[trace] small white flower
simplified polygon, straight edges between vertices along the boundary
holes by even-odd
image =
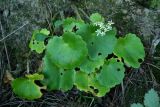
[[[98,22],[97,22],[93,24],[96,26],[98,26]]]
[[[108,20],[108,25],[113,25],[115,23],[111,21],[113,20],[109,21]]]
[[[101,22],[99,25],[100,28],[106,27],[103,25],[105,24]]]
[[[93,24],[99,27],[100,28],[96,30],[97,36],[100,36],[98,35],[103,36],[107,33],[105,32],[112,30],[112,25],[115,24],[111,21],[113,20],[109,21],[108,22],[106,25],[102,22],[97,22]]]
[[[98,26],[102,26],[105,25],[101,22],[95,22],[94,25]]]
[[[101,30],[99,29],[96,30],[97,36],[101,35]]]
[[[101,36],[104,36],[105,34],[105,32],[101,32]]]
[[[100,29],[103,30],[107,27],[105,26],[101,26]]]
[[[106,27],[107,31],[112,30],[112,26],[108,25]]]

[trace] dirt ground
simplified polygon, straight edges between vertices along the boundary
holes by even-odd
[[[0,0],[0,107],[10,106],[14,107],[129,107],[131,103],[139,102],[143,102],[143,96],[150,88],[154,88],[156,90],[160,93],[160,28],[160,7],[154,7],[156,8],[151,7],[147,4],[147,0]],[[78,11],[81,17],[87,20],[87,16],[93,13],[98,12],[104,16],[106,20],[111,20],[115,23],[115,27],[117,28],[119,36],[122,36],[130,32],[139,35],[145,47],[146,57],[144,62],[139,69],[127,69],[126,74],[123,84],[119,85],[114,88],[105,96],[101,98],[97,98],[75,89],[65,93],[59,92],[49,92],[43,91],[44,95],[41,99],[30,101],[20,99],[13,93],[11,88],[9,82],[5,83],[5,79],[7,72],[10,72],[15,78],[23,75],[27,73],[27,68],[29,68],[30,73],[34,73],[38,67],[43,55],[38,55],[33,52],[29,55],[30,51],[28,44],[34,30],[42,28],[46,28],[51,29],[51,25],[53,20],[58,18],[71,16],[75,17],[76,13],[75,6]]]

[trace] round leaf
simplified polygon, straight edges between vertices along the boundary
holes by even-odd
[[[109,31],[105,34],[107,35],[102,36],[98,36],[94,35],[94,38],[90,40],[87,44],[88,45],[89,53],[90,57],[94,59],[95,58],[99,57],[100,56],[104,57],[104,58],[108,56],[109,53],[110,55],[113,51],[117,41],[117,38],[115,37],[116,33],[116,31],[112,30],[110,31]]]
[[[65,69],[71,69],[75,67],[80,65],[86,57],[88,52],[86,45],[86,44],[82,39],[81,37],[73,33],[69,32],[65,32],[63,35],[63,37],[55,37],[49,41],[48,46],[47,44],[47,49],[46,53],[48,57],[49,57],[54,64],[61,68],[61,67]]]
[[[89,87],[88,84],[88,74],[80,71],[78,71],[77,73],[76,71],[75,80],[75,84],[78,89],[82,91],[86,91],[87,92]]]
[[[41,82],[45,85],[46,85],[49,90],[59,90],[59,85],[60,75],[59,68],[54,65],[50,60],[50,59],[45,56],[43,59],[43,68],[44,80]]]
[[[110,88],[115,86],[115,85],[119,84],[123,81],[125,69],[122,62],[117,62],[117,60],[115,59],[111,59],[109,60],[103,65],[102,69],[98,75],[97,73],[97,79],[100,83],[101,85],[105,86],[110,87]]]
[[[60,81],[59,85],[60,83],[60,89],[63,91],[67,91],[71,89],[72,89],[72,88],[74,84],[75,73],[74,70],[68,70],[64,71],[61,71],[61,75],[60,78],[61,76]]]
[[[104,19],[99,13],[95,13],[91,15],[90,18],[90,19],[93,23],[98,22],[104,22]]]
[[[160,107],[160,99],[157,92],[153,89],[152,89],[147,92],[149,93],[146,93],[144,99],[144,103],[145,107]]]
[[[106,32],[107,33],[103,36],[96,36],[96,33],[95,32],[97,28],[96,27],[92,25],[86,25],[88,24],[84,25],[81,29],[76,32],[78,35],[82,36],[83,40],[87,43],[88,51],[88,53],[91,59],[95,59],[99,57],[100,56],[104,58],[108,56],[109,53],[110,55],[113,51],[117,41],[117,38],[115,37],[116,33],[116,30],[114,29],[110,31]]]
[[[63,27],[65,29],[63,29],[65,33],[67,31],[72,32],[74,28],[78,29],[84,24],[83,20],[77,20],[73,18],[66,18],[68,19],[64,19],[63,23]]]
[[[84,59],[84,62],[80,65],[80,69],[83,73],[84,72],[88,74],[94,72],[95,72],[95,70],[100,68],[104,63],[104,59],[102,57],[98,57],[97,59],[92,60],[88,58],[87,57],[85,61]]]
[[[96,75],[95,74],[91,74],[89,77],[89,87],[90,87],[89,91],[93,93],[91,94],[93,94],[98,97],[106,96],[104,95],[111,90],[110,89],[108,86],[104,86],[100,84],[100,82],[96,79]]]
[[[144,48],[142,43],[141,42],[141,41],[136,35],[132,34],[128,34],[123,38],[119,38],[116,47],[115,45],[114,54],[115,54],[119,57],[121,57],[125,60],[124,61],[127,65],[128,66],[130,67],[131,66],[135,68],[139,68],[140,64],[139,60],[140,61],[143,61],[145,56]]]
[[[97,29],[97,27],[93,25],[87,24],[85,24],[81,26],[81,28],[76,31],[76,34],[80,35],[86,43],[90,42],[90,39],[94,38],[95,34],[95,32]]]
[[[107,88],[107,87],[100,84],[97,80],[95,74],[91,73],[93,74],[89,75],[86,73],[79,71],[80,72],[76,72],[75,79],[75,84],[79,90],[87,92],[91,92],[93,94],[98,97],[102,97],[103,96],[108,92],[109,92],[110,88]]]
[[[45,56],[44,59],[44,70],[43,68],[44,80],[41,82],[45,85],[46,85],[49,90],[58,90],[67,91],[71,89],[73,87],[75,74],[73,73],[76,73],[72,70],[66,70],[60,69],[57,67],[52,63],[51,62],[49,58]]]

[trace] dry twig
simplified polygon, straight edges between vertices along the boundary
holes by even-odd
[[[20,27],[9,34],[1,39],[0,38],[0,42],[4,41],[4,40],[15,33],[21,29],[25,26],[29,24],[29,22],[27,22]]]

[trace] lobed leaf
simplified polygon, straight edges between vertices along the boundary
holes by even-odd
[[[108,92],[109,92],[110,88],[105,86],[101,85],[97,79],[96,80],[96,76],[95,73],[93,73],[89,75],[87,73],[80,71],[78,72],[76,72],[75,79],[75,84],[78,89],[82,91],[89,92],[90,92],[94,95],[98,97],[102,97],[103,96]]]
[[[101,65],[102,67],[104,63],[104,58],[103,57],[99,57],[96,59],[92,60],[88,58],[87,57],[81,65],[80,64],[80,69],[81,71],[86,73],[89,74],[96,71],[96,70],[100,69]]]
[[[110,30],[112,31],[109,31],[105,34],[107,35],[102,36],[98,36],[94,35],[95,36],[91,39],[90,40],[87,44],[88,48],[88,52],[91,59],[95,59],[99,57],[100,56],[104,58],[105,58],[109,55],[107,54],[111,54],[113,51],[117,41],[117,40],[116,36],[115,38],[116,32],[115,30]]]
[[[34,31],[30,42],[29,45],[29,46],[33,52],[34,49],[38,54],[39,52],[39,54],[43,52],[45,48],[44,40],[47,38],[50,33],[47,29],[43,29],[39,31],[39,30]]]
[[[33,100],[41,97],[42,95],[41,91],[39,90],[41,89],[38,85],[34,83],[35,79],[36,81],[37,79],[37,77],[33,78],[30,79],[31,76],[28,77],[30,78],[18,78],[12,81],[12,84],[13,92],[21,98],[27,99],[29,100]],[[43,79],[42,78],[38,78],[39,81],[39,79]]]
[[[110,87],[99,84],[101,83],[96,79],[96,75],[95,74],[91,74],[89,77],[89,87],[90,87],[89,91],[93,93],[92,94],[98,97],[106,96],[105,95],[106,93],[110,91]]]
[[[76,86],[79,90],[87,92],[89,87],[88,78],[88,74],[84,72],[80,71],[78,71],[77,73],[76,71],[75,77],[75,81],[74,85],[76,85]]]
[[[144,99],[144,103],[145,107],[160,107],[160,99],[157,93],[154,89],[150,89],[152,90],[148,91],[148,93],[146,93]]]
[[[70,32],[74,31],[74,27],[76,29],[80,29],[80,27],[84,24],[83,20],[77,20],[71,17],[72,18],[68,18],[64,19],[63,24],[63,31],[65,32],[69,31]]]
[[[115,37],[116,33],[116,30],[114,29],[110,31],[106,32],[107,33],[103,36],[96,36],[96,33],[95,32],[97,28],[96,27],[92,25],[86,25],[88,24],[84,25],[81,29],[76,32],[79,36],[80,35],[87,44],[88,52],[89,56],[91,59],[95,59],[99,57],[100,56],[104,58],[108,56],[109,53],[110,55],[113,51],[117,41],[117,38]]]
[[[124,61],[127,65],[128,66],[130,67],[131,66],[135,68],[138,68],[139,67],[141,62],[144,60],[145,54],[143,44],[142,44],[140,39],[134,34],[129,34],[131,33],[127,34],[124,38],[119,38],[114,50],[114,54],[118,56],[118,57],[122,57],[124,60]]]
[[[120,84],[123,80],[124,76],[125,69],[123,63],[121,62],[117,62],[117,60],[112,58],[112,59],[109,60],[105,62],[105,63],[102,67],[102,69],[98,75],[97,73],[97,79],[100,83],[101,85],[112,88],[113,87],[116,85]]]
[[[43,71],[42,71],[44,75],[44,80],[41,82],[45,85],[46,85],[48,90],[58,90],[59,89],[59,85],[60,75],[59,68],[54,65],[49,58],[45,56],[43,59]]]
[[[64,71],[65,70],[61,71],[61,74],[59,83],[60,87],[59,85],[60,89],[60,90],[65,91],[67,91],[73,88],[75,76],[75,74],[74,70],[66,70]]]
[[[27,78],[33,80],[43,80],[44,79],[44,75],[36,73],[34,74],[30,74],[26,75]]]
[[[63,35],[63,37],[53,37],[49,42],[47,46],[46,54],[47,56],[51,61],[53,63],[57,66],[61,68],[67,69],[71,69],[75,67],[80,65],[86,57],[88,52],[86,45],[86,44],[79,35],[74,34],[76,33],[69,32],[65,32]]]
[[[59,90],[66,91],[70,90],[73,86],[74,82],[74,77],[75,73],[74,75],[75,72],[72,70],[67,70],[61,69],[55,66],[48,57],[45,56],[43,60],[44,60],[44,70],[43,68],[44,80],[41,82],[45,85],[46,85],[49,90]]]

